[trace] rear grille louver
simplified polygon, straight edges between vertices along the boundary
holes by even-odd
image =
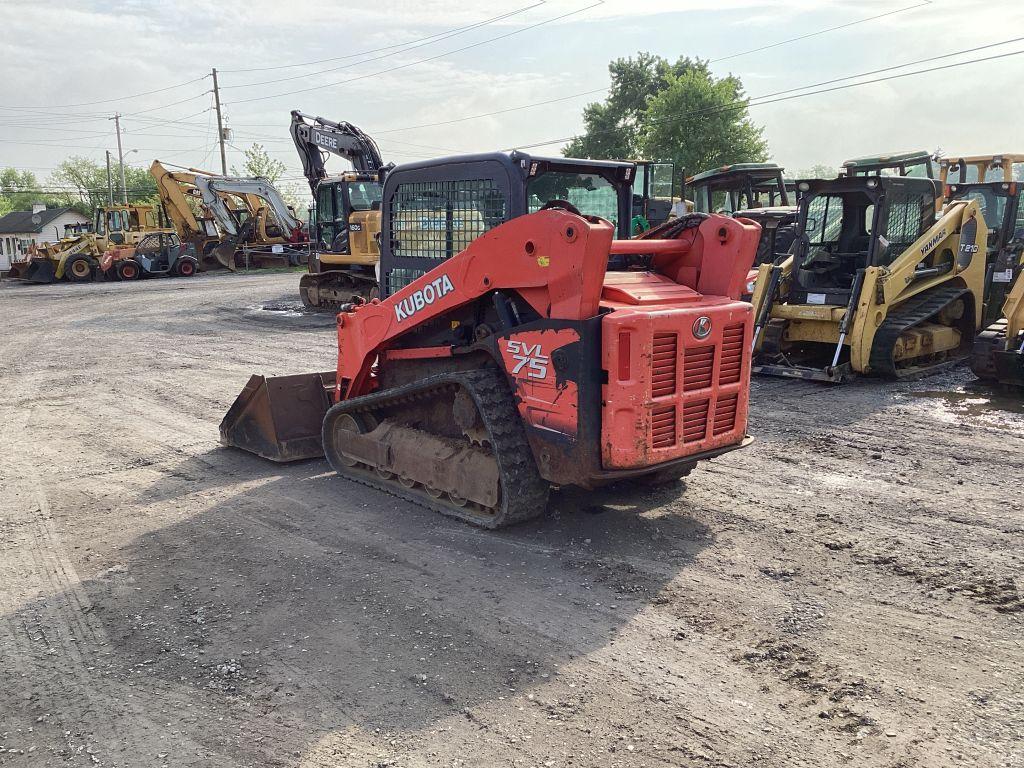
[[[714,421],[712,430],[713,436],[716,436],[730,432],[735,428],[737,411],[738,394],[732,394],[719,397],[716,403]]]
[[[719,385],[733,384],[740,381],[742,369],[744,325],[740,323],[725,328],[723,332],[723,341],[720,366],[719,379]]]
[[[683,423],[682,430],[684,443],[696,442],[701,440],[705,437],[709,408],[709,400],[701,400],[683,404]]]
[[[675,394],[676,390],[678,352],[677,337],[676,333],[659,333],[654,335],[653,344],[651,389],[651,397],[661,397]]]
[[[656,407],[652,411],[652,447],[657,448],[668,448],[676,444],[676,409],[674,405]]]
[[[688,349],[684,351],[683,378],[683,385],[684,391],[691,391],[711,387],[714,367],[714,357],[715,350],[714,346],[702,346]]]

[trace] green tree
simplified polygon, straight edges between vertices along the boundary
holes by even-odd
[[[58,165],[51,175],[50,180],[53,185],[62,189],[56,196],[58,204],[71,207],[86,215],[91,215],[92,210],[108,202],[108,185],[106,165],[81,156],[71,156]],[[126,165],[124,171],[128,202],[153,202],[156,196],[156,184],[147,170]],[[114,203],[123,201],[119,168],[115,162],[111,167],[111,179]]]
[[[20,171],[14,168],[7,168],[0,172],[0,216],[14,210],[28,210],[34,202],[47,202],[46,197],[42,192],[34,173],[28,170]]]
[[[266,178],[272,183],[276,183],[283,175],[286,169],[285,163],[279,160],[270,157],[262,144],[255,143],[244,152],[245,160],[241,172],[233,165],[230,172],[236,176],[257,176]]]
[[[798,179],[835,179],[838,175],[838,171],[835,167],[824,164],[816,164],[808,168],[805,168],[791,172],[786,173],[787,178]]]
[[[586,105],[583,116],[585,131],[564,148],[564,155],[605,159],[639,157],[659,161],[673,161],[680,172],[696,173],[725,163],[762,162],[768,159],[768,147],[760,129],[749,118],[745,94],[740,79],[731,75],[719,78],[712,74],[706,61],[682,57],[673,63],[661,57],[642,52],[635,58],[616,59],[608,66],[612,84],[605,102]]]

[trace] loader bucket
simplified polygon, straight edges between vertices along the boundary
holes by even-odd
[[[52,283],[56,280],[54,263],[48,259],[37,258],[30,261],[22,279],[24,279],[30,282],[46,284]]]
[[[335,371],[274,377],[253,375],[227,412],[220,425],[221,443],[247,451],[276,462],[286,462],[324,456],[321,433],[324,417],[332,402],[332,395],[335,385]]]
[[[213,250],[211,254],[216,260],[222,266],[231,271],[236,271],[234,255],[236,250],[236,243],[232,240],[227,240],[217,245]]]

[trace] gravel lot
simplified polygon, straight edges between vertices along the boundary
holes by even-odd
[[[672,489],[555,493],[548,517],[499,533],[482,532],[333,476],[323,460],[281,467],[218,445],[217,423],[251,371],[279,374],[334,368],[333,317],[298,312],[295,273],[112,284],[35,286],[0,283],[0,640],[0,765],[24,766],[844,766],[1024,766],[1024,499],[1024,411],[1019,400],[975,390],[965,370],[909,384],[857,383],[839,389],[782,380],[755,381],[751,447],[707,463]]]

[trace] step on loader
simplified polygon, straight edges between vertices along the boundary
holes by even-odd
[[[467,165],[452,158],[389,173],[382,193],[382,299],[344,306],[337,319],[338,365],[335,373],[251,379],[221,423],[221,441],[278,461],[323,455],[340,475],[480,526],[497,529],[543,513],[551,484],[591,488],[628,478],[657,483],[684,477],[699,461],[745,446],[753,315],[739,295],[757,247],[759,227],[731,218],[700,213],[665,223],[653,237],[617,240],[615,224],[583,214],[565,200],[549,200],[537,212],[508,216],[525,198],[530,178],[509,155],[474,156]],[[423,210],[447,212],[433,227],[422,227]],[[460,241],[470,220],[481,224],[472,241]]]
[[[895,377],[918,375],[966,357],[981,323],[984,303],[986,223],[975,200],[953,201],[936,220],[935,211],[940,182],[923,178],[852,175],[830,180],[801,181],[797,236],[792,255],[780,263],[760,265],[752,300],[755,310],[755,372],[838,383],[855,374]]]

